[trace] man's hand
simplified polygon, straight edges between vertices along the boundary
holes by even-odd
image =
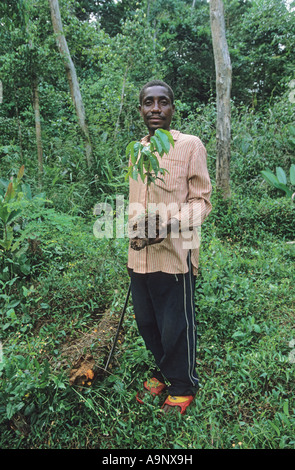
[[[155,238],[138,238],[136,237],[132,239],[132,248],[137,251],[139,251],[148,246],[161,243],[167,236],[169,233],[179,231],[179,223],[178,219],[172,218],[171,218],[166,221],[168,222],[163,222],[159,227],[159,233],[157,237]]]

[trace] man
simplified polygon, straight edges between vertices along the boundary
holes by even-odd
[[[197,273],[199,248],[196,242],[198,234],[197,229],[211,210],[211,185],[206,162],[206,151],[200,139],[194,136],[183,134],[176,130],[170,130],[170,125],[175,109],[173,91],[164,81],[150,81],[141,89],[139,110],[149,133],[141,142],[146,145],[157,129],[169,130],[173,137],[174,145],[167,154],[160,159],[160,166],[168,170],[163,177],[164,181],[158,180],[149,187],[149,203],[170,209],[163,214],[160,235],[152,241],[148,239],[144,248],[138,251],[129,247],[128,260],[128,269],[131,279],[131,288],[136,321],[147,348],[152,352],[156,365],[151,378],[143,383],[143,390],[138,393],[136,398],[140,403],[144,402],[145,394],[159,395],[168,388],[168,396],[163,405],[164,412],[177,411],[183,414],[192,401],[198,388],[198,377],[196,371],[196,333],[194,299],[194,281]],[[130,179],[129,204],[142,204],[146,209],[147,199],[147,186],[138,177],[137,181]]]

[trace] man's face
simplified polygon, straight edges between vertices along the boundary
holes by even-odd
[[[142,103],[139,107],[140,112],[147,127],[149,131],[150,135],[153,135],[156,129],[160,128],[165,130],[169,130],[172,117],[174,113],[175,107],[172,103],[166,88],[161,86],[154,86],[146,89],[143,98]]]

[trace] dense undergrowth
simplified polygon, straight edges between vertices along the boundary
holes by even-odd
[[[68,367],[61,366],[61,352],[65,346],[98,327],[103,314],[116,315],[123,307],[129,281],[126,269],[128,240],[124,238],[100,239],[94,238],[91,208],[95,202],[95,189],[78,176],[76,181],[56,183],[55,187],[48,185],[42,198],[32,198],[27,185],[9,208],[17,211],[9,247],[1,249],[0,300],[1,327],[0,398],[0,448],[173,449],[294,448],[295,406],[294,402],[295,342],[294,319],[294,268],[295,244],[294,203],[263,183],[258,171],[276,163],[288,168],[294,152],[285,129],[293,122],[290,116],[282,123],[278,119],[282,106],[267,127],[266,120],[239,116],[234,122],[237,137],[233,139],[232,196],[230,202],[224,202],[213,192],[213,211],[203,227],[200,269],[196,287],[198,345],[197,366],[201,386],[194,403],[185,416],[164,416],[161,412],[161,402],[155,398],[142,407],[136,402],[135,395],[151,366],[151,359],[137,331],[131,301],[128,306],[121,338],[108,373],[101,373],[90,386],[69,386]],[[214,123],[210,123],[213,109],[210,105],[194,122],[199,122],[208,150],[208,164],[214,186]],[[8,176],[9,159],[2,161],[2,176]],[[192,117],[185,122],[186,129],[196,133]],[[98,195],[112,202],[114,198],[111,192]],[[29,173],[26,180],[32,184],[33,176]],[[110,346],[114,334],[107,333]],[[256,155],[263,150],[268,158]],[[270,144],[275,151],[268,154]],[[114,185],[120,180],[113,176]]]

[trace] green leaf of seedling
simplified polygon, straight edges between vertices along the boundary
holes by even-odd
[[[134,151],[134,159],[133,163],[136,163],[137,160],[141,149],[142,149],[143,145],[139,142],[136,142],[133,147]]]
[[[148,173],[147,176],[147,180],[148,186],[150,183],[154,183],[156,180],[156,179],[151,173]]]
[[[156,157],[155,157],[151,154],[150,153],[149,160],[150,162],[153,170],[156,176],[158,174],[159,170],[159,163]]]
[[[159,136],[164,134],[165,135],[166,135],[168,139],[171,146],[174,147],[174,140],[172,134],[168,131],[163,129],[160,129],[156,130],[155,134]]]
[[[170,144],[168,136],[161,130],[159,129],[157,130],[156,130],[155,134],[158,138],[159,139],[164,150],[166,154],[168,154],[170,149]]]
[[[159,138],[155,135],[156,136],[152,136],[150,140],[151,140],[151,143],[153,143],[155,150],[158,152],[161,157],[163,156],[165,151],[161,142],[160,138]]]
[[[131,175],[132,179],[137,180],[138,178],[138,170],[136,166],[132,169],[131,167],[132,172]]]
[[[165,182],[163,178],[159,177],[156,178],[158,179],[164,183],[165,185]]]
[[[129,158],[127,157],[131,156],[131,161],[134,157],[134,146],[137,142],[138,141],[133,141],[129,143],[126,148],[126,157]]]
[[[138,162],[139,172],[141,178],[144,183],[145,175],[144,177],[143,166],[143,157],[141,154],[141,157],[140,157]]]

